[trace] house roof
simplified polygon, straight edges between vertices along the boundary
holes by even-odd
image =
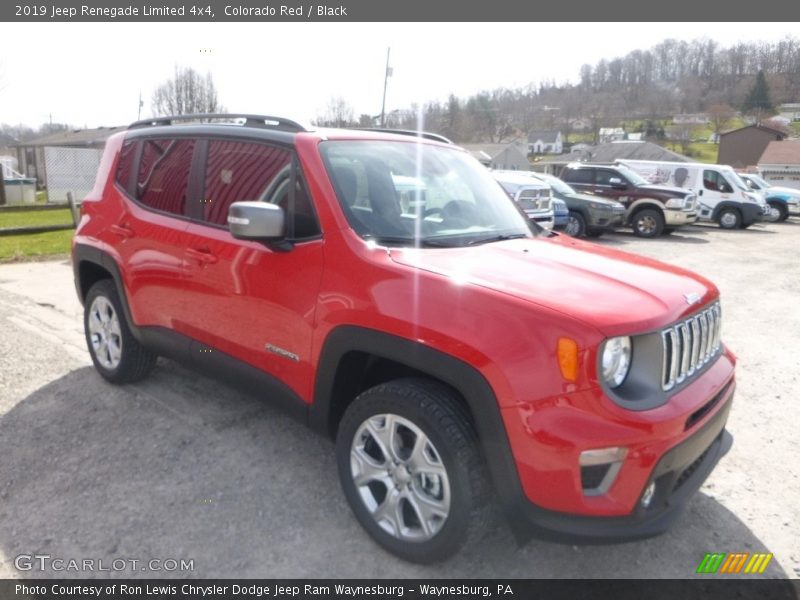
[[[691,159],[650,142],[634,141],[618,141],[607,143],[544,160],[543,162],[556,162],[587,161],[598,163],[612,163],[618,159],[627,159],[650,160],[678,162],[692,162]]]
[[[128,126],[118,126],[116,127],[102,127],[91,129],[84,129],[64,131],[20,143],[19,146],[92,146],[104,144],[106,139],[115,133],[126,130]]]
[[[765,164],[800,165],[800,140],[786,140],[782,141],[773,141],[768,144],[759,160],[759,165]]]
[[[727,135],[748,129],[760,129],[773,134],[780,136],[779,139],[783,139],[787,137],[786,133],[760,124],[755,124],[723,132],[720,134],[722,138]]]
[[[512,148],[518,152],[524,157],[526,156],[525,151],[521,150],[518,146],[513,143],[498,144],[486,143],[479,143],[475,144],[461,144],[461,146],[472,154],[477,155],[484,152],[488,157],[493,158],[501,154],[508,149]]]
[[[560,132],[556,130],[534,130],[529,132],[528,137],[528,142],[533,143],[539,141],[546,143],[555,143],[557,139]]]

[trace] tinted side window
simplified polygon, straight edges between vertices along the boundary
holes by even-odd
[[[137,145],[136,141],[125,141],[120,151],[120,155],[117,167],[116,178],[117,183],[123,188],[127,190],[130,182],[130,178]]]
[[[619,180],[625,183],[625,178],[621,175],[613,171],[607,170],[597,170],[595,177],[595,185],[604,185],[611,186],[610,179],[614,178]]]
[[[194,146],[194,140],[178,140],[161,139],[157,140],[145,140],[138,173],[136,189],[136,196],[139,201],[152,208],[175,214],[183,214],[186,203],[186,196]]]
[[[291,152],[287,149],[252,143],[228,141],[212,140],[209,144],[205,183],[204,208],[204,220],[210,223],[227,226],[228,209],[233,202],[249,200],[267,200],[267,196],[274,196],[277,192],[275,187],[284,177],[288,178],[291,167]]]
[[[566,171],[565,181],[572,183],[583,184],[593,184],[593,171],[590,169],[570,169]]]

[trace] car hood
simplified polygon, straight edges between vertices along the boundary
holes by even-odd
[[[780,186],[774,186],[761,191],[767,197],[774,195],[787,195],[796,199],[800,199],[800,189],[797,189]]]
[[[450,278],[459,285],[477,286],[555,310],[594,327],[605,335],[633,334],[657,329],[695,311],[719,295],[716,287],[709,281],[692,272],[646,258],[563,236],[554,236],[547,238],[510,240],[465,248],[427,249],[407,248],[387,248],[391,259],[397,264],[420,269]],[[686,297],[699,299],[690,305]]]
[[[562,194],[561,197],[565,199],[577,200],[586,202],[590,202],[602,205],[608,208],[619,207],[624,209],[623,205],[615,201],[609,200],[598,196],[578,193],[572,194]]]
[[[668,186],[653,184],[648,184],[637,187],[637,189],[658,191],[664,194],[671,194],[672,196],[681,198],[694,193],[692,190]]]

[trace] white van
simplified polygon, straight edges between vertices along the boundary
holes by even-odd
[[[730,166],[699,163],[688,163],[623,159],[617,159],[616,164],[626,166],[654,184],[669,185],[694,191],[698,199],[698,220],[716,222],[721,228],[728,229],[745,228],[770,215],[770,209],[762,196],[751,191],[747,185]]]

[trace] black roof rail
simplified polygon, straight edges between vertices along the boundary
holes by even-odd
[[[248,127],[274,128],[282,131],[299,132],[309,131],[306,127],[295,121],[281,117],[265,115],[261,115],[230,113],[197,113],[191,114],[177,115],[158,117],[136,121],[129,125],[128,129],[134,129],[155,126],[171,125],[177,121],[194,121],[216,119],[224,119],[228,120],[239,119],[246,120],[241,126]]]
[[[381,132],[411,136],[423,138],[449,144],[454,144],[451,140],[442,135],[430,132],[411,130],[384,128],[355,128],[360,130],[367,131]]]

